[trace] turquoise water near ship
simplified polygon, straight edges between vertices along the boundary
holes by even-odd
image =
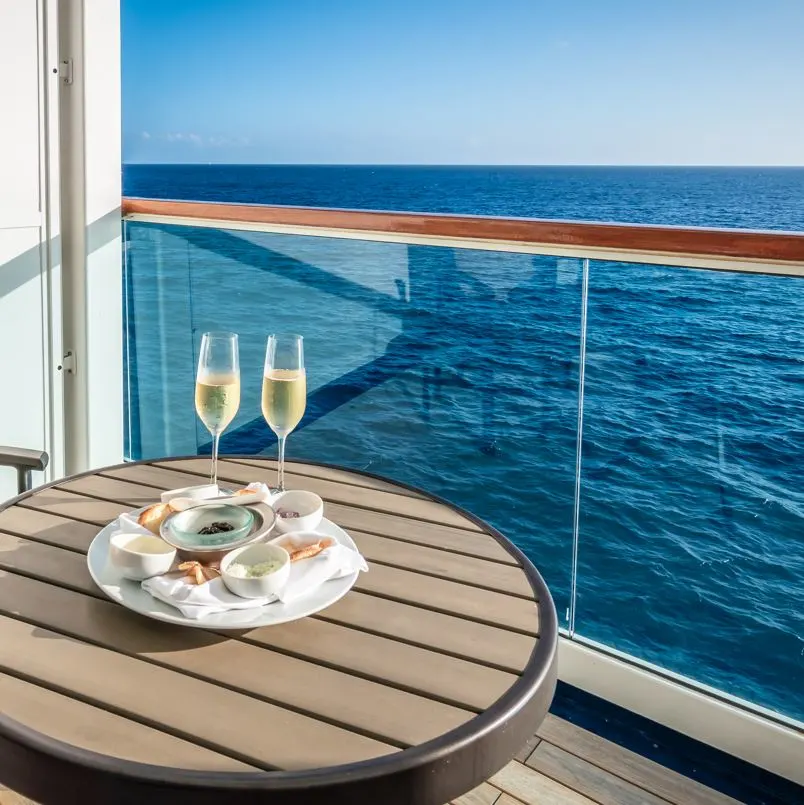
[[[221,444],[228,451],[274,453],[274,440],[261,418],[258,399],[265,334],[278,328],[305,334],[311,394],[303,427],[289,439],[290,454],[371,470],[434,491],[478,513],[521,545],[546,576],[564,624],[570,603],[582,285],[582,262],[565,258],[129,223],[126,274],[129,446],[132,457],[207,451],[209,441],[193,412],[192,391],[200,332],[226,327],[240,332],[244,388],[240,414]],[[804,451],[804,280],[596,261],[589,265],[588,322],[575,628],[581,634],[800,720],[804,718],[804,497],[798,468]],[[804,169],[502,168],[409,168],[314,166],[125,166],[125,193],[147,197],[777,229],[804,230]]]

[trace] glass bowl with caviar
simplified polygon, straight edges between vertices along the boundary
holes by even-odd
[[[177,549],[180,558],[206,563],[219,561],[229,551],[265,537],[274,525],[276,515],[268,505],[244,506],[210,502],[169,516],[162,524],[160,534],[166,542]]]

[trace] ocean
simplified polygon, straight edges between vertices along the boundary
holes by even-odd
[[[562,625],[567,625],[570,609],[583,265],[566,258],[149,224],[126,224],[127,452],[134,458],[208,451],[208,437],[193,415],[192,390],[200,332],[230,327],[241,334],[242,410],[221,443],[226,452],[274,453],[275,443],[260,415],[258,395],[265,336],[271,330],[297,330],[304,335],[310,387],[307,416],[288,442],[289,455],[361,468],[432,490],[486,518],[525,550],[551,586]],[[589,282],[575,628],[578,634],[804,722],[804,494],[798,469],[804,450],[804,280],[591,260]],[[453,167],[130,165],[124,168],[124,194],[143,197],[804,231],[804,169],[754,168]]]

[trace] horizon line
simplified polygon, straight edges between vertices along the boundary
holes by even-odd
[[[121,164],[125,166],[210,166],[233,167],[247,166],[252,167],[353,167],[386,168],[404,167],[417,168],[666,168],[749,169],[804,169],[804,164],[720,164],[686,163],[682,164],[614,163],[405,163],[391,163],[303,162],[217,162],[203,161],[175,162],[127,161],[123,160]]]

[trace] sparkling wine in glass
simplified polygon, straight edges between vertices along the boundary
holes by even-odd
[[[217,468],[219,436],[233,420],[239,408],[240,402],[240,372],[237,334],[225,332],[207,332],[202,336],[195,390],[195,403],[197,414],[212,436],[212,461],[210,482],[217,485]]]
[[[268,425],[278,438],[278,476],[277,491],[284,491],[284,469],[285,441],[288,435],[298,424],[302,418],[306,407],[306,377],[303,354],[303,337],[299,335],[274,334],[269,336],[267,345],[262,392],[262,411]]]

